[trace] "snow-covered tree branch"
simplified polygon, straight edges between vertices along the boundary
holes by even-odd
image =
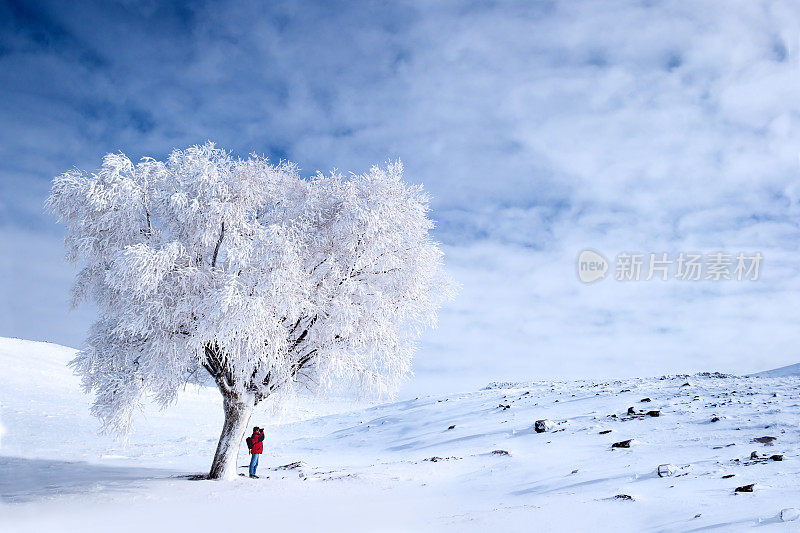
[[[84,350],[72,361],[87,391],[96,393],[93,411],[111,431],[128,432],[137,403],[148,394],[167,407],[184,384],[212,379],[223,395],[226,420],[210,473],[214,479],[235,474],[236,454],[254,405],[268,397],[301,386],[320,392],[348,388],[361,394],[390,394],[409,373],[415,339],[425,327],[434,326],[439,304],[453,293],[453,286],[443,269],[442,252],[430,236],[429,202],[421,187],[405,185],[399,161],[358,176],[322,175],[303,180],[292,164],[273,165],[259,156],[237,159],[210,144],[174,151],[165,163],[147,158],[135,165],[122,154],[107,154],[98,173],[67,172],[54,180],[47,206],[68,226],[67,260],[81,266],[74,288],[74,303],[91,298],[101,310]]]

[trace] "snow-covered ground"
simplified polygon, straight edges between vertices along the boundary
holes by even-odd
[[[207,471],[222,422],[221,399],[215,389],[186,389],[176,406],[162,412],[148,405],[127,445],[97,434],[98,424],[87,411],[90,401],[65,365],[75,351],[56,345],[0,338],[0,431],[0,531],[158,531],[170,526],[192,531],[227,530],[312,531],[326,529],[353,531],[608,531],[797,530],[800,522],[783,523],[778,516],[782,508],[800,508],[800,379],[797,366],[764,376],[738,377],[699,375],[600,381],[541,382],[496,384],[482,390],[420,398],[347,411],[339,404],[306,403],[293,422],[261,409],[252,421],[268,428],[258,481],[242,478],[231,483],[189,479],[190,475]],[[534,430],[535,420],[552,419],[553,427],[543,434]],[[671,476],[658,477],[657,467],[666,463],[673,465]],[[734,493],[735,488],[755,483],[752,493]],[[629,448],[612,448],[613,443],[632,439]],[[769,445],[752,440],[767,436],[776,438]],[[238,464],[247,464],[243,446]],[[341,412],[314,417],[321,410]],[[658,417],[639,413],[658,410]]]

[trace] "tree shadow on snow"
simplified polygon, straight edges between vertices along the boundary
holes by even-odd
[[[84,462],[76,462],[0,456],[0,501],[8,503],[23,503],[60,495],[87,492],[99,492],[111,490],[124,490],[134,487],[140,482],[173,479],[178,472],[162,469],[96,465]]]

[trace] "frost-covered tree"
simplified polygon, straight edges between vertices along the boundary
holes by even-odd
[[[363,394],[390,394],[409,373],[415,339],[424,328],[434,325],[439,303],[452,293],[452,285],[443,270],[442,253],[431,237],[428,200],[421,187],[405,185],[400,162],[359,175],[321,174],[304,180],[292,164],[272,165],[263,157],[235,158],[210,144],[174,151],[165,163],[147,157],[136,165],[122,154],[107,154],[99,171],[89,174],[74,170],[55,178],[47,205],[67,226],[67,260],[80,266],[73,293],[74,304],[89,299],[96,303],[100,312],[84,348],[71,363],[88,391],[96,394],[92,409],[107,430],[128,433],[135,410],[145,396],[153,396],[163,407],[170,404],[185,384],[213,381],[223,396],[225,420],[210,472],[210,478],[234,477],[239,446],[254,406],[268,397],[294,391],[299,385],[320,393],[348,389]]]

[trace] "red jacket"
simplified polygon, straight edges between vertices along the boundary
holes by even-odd
[[[252,436],[248,438],[250,445],[250,454],[260,454],[263,452],[263,448],[264,432],[254,432]]]

